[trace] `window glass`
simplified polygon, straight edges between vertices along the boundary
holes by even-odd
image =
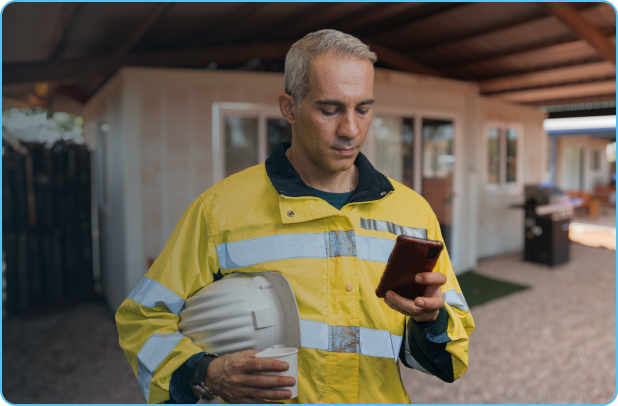
[[[451,250],[452,214],[453,176],[455,158],[453,151],[454,130],[452,121],[422,119],[422,137],[423,141],[422,152],[422,195],[430,205],[437,217],[447,249]]]
[[[256,118],[233,116],[226,116],[224,121],[225,141],[225,177],[232,175],[258,163],[257,136],[258,119]]]
[[[403,181],[403,159],[401,151],[403,136],[403,119],[399,117],[375,117],[372,121],[375,133],[376,159],[376,169],[385,175],[399,182]]]
[[[513,129],[508,129],[506,133],[507,140],[506,145],[506,182],[517,182],[517,130]]]
[[[282,118],[274,119],[266,119],[267,131],[267,156],[270,156],[281,142],[288,141],[292,141],[292,129],[290,124],[286,120]]]
[[[489,128],[487,132],[488,152],[488,173],[487,182],[490,183],[496,183],[496,184],[500,182],[500,128]]]

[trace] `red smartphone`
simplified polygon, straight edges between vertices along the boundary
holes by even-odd
[[[443,249],[443,244],[439,241],[435,241],[416,238],[401,235],[396,238],[396,243],[390,256],[383,274],[376,290],[376,295],[381,298],[385,297],[387,291],[391,290],[403,297],[413,300],[418,297],[423,295],[427,285],[420,284],[414,281],[417,273],[428,272],[432,272]]]

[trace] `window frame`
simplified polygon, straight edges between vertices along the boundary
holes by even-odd
[[[507,122],[493,122],[486,122],[483,128],[482,139],[483,149],[482,147],[483,155],[483,183],[486,190],[489,191],[503,192],[517,194],[522,192],[523,188],[523,166],[520,159],[523,155],[523,126],[521,123]],[[499,129],[499,149],[500,153],[499,164],[499,181],[496,183],[489,183],[489,150],[488,133],[489,129]],[[516,177],[515,181],[507,181],[507,130],[515,130],[517,134],[516,158],[517,160]]]
[[[212,106],[212,143],[213,173],[213,185],[224,179],[226,161],[225,154],[225,129],[224,120],[226,116],[238,116],[246,118],[254,118],[258,120],[257,127],[258,164],[265,161],[268,158],[267,153],[267,135],[266,120],[274,118],[278,119],[282,117],[278,105],[247,103],[215,102]]]

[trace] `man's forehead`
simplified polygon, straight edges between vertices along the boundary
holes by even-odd
[[[357,93],[360,98],[359,103],[373,98],[373,66],[370,61],[352,56],[344,56],[329,54],[325,54],[314,59],[311,64],[308,87],[309,92],[317,99],[325,101],[338,99],[337,95],[342,91],[346,92]]]

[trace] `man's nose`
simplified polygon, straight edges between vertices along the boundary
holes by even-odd
[[[355,111],[346,111],[346,113],[341,116],[341,120],[339,123],[337,131],[337,135],[349,138],[356,138],[359,134],[359,128],[358,118]]]

